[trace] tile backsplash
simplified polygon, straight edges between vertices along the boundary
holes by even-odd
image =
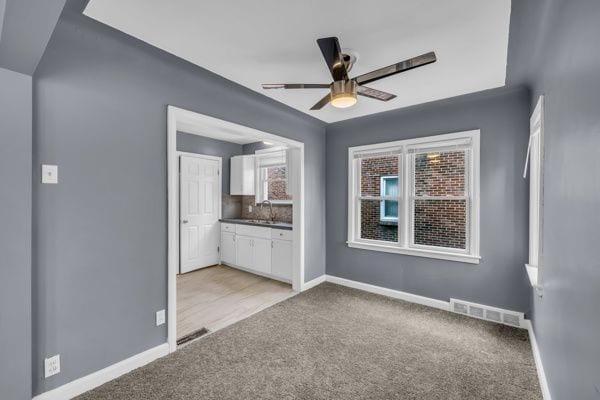
[[[255,196],[246,196],[230,195],[223,192],[223,199],[222,212],[223,218],[263,219],[270,219],[270,214],[269,207],[265,206],[262,208],[256,204]],[[273,220],[283,222],[292,223],[293,215],[293,209],[292,205],[285,205],[273,204]],[[252,206],[252,212],[249,211],[249,206]]]

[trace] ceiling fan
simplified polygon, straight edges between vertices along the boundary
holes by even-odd
[[[262,89],[330,89],[329,93],[313,106],[310,110],[320,110],[330,102],[335,108],[345,108],[353,106],[357,101],[357,95],[363,96],[382,101],[388,101],[396,97],[392,94],[364,86],[364,85],[386,77],[432,63],[436,61],[436,56],[433,51],[404,61],[363,74],[353,78],[349,78],[348,73],[352,67],[354,60],[350,54],[343,54],[337,37],[318,38],[317,42],[333,78],[333,82],[329,84],[263,84]]]

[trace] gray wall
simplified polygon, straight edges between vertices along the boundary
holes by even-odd
[[[67,10],[63,14],[35,74],[34,89],[34,183],[40,179],[37,165],[43,162],[59,164],[59,184],[54,186],[34,184],[33,204],[34,255],[33,380],[34,394],[45,391],[165,342],[167,333],[166,326],[154,327],[155,311],[167,307],[166,107],[170,104],[304,142],[306,153],[306,280],[311,279],[325,272],[325,178],[322,172],[325,166],[325,126],[321,122],[80,15]],[[61,353],[61,374],[43,380],[42,361],[45,356]]]
[[[0,180],[2,189],[0,195],[0,271],[0,397],[14,400],[31,399],[31,200],[32,102],[32,77],[0,68]]]
[[[218,140],[202,136],[181,132],[177,132],[177,150],[199,154],[214,156],[222,158],[222,193],[230,194],[230,158],[234,156],[243,154],[242,145]]]
[[[261,142],[256,142],[243,145],[243,154],[254,154],[258,150],[268,149],[269,148],[274,146],[270,145],[267,145],[260,141]]]
[[[527,260],[527,238],[528,184],[521,178],[528,137],[528,92],[521,90],[498,89],[332,124],[327,131],[327,274],[447,301],[452,297],[518,311],[527,311],[530,298],[523,265]],[[348,147],[466,130],[481,129],[481,263],[477,265],[348,248],[346,244],[347,236],[347,168]]]
[[[44,51],[63,8],[66,0],[0,0],[0,63],[0,67],[29,75],[33,74]],[[4,21],[1,20],[4,11]]]
[[[562,1],[550,0],[513,1],[509,52],[508,81],[511,85],[525,84],[532,89],[532,107],[540,94],[545,94],[545,142],[544,181],[543,298],[532,294],[533,325],[553,399],[600,399],[600,314],[597,309],[600,302],[600,269],[596,250],[600,241],[600,215],[598,208],[600,201],[600,113],[600,53],[597,48],[600,35],[600,2],[595,0]]]

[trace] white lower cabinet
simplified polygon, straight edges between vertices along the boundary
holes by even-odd
[[[260,272],[270,274],[272,265],[271,264],[271,239],[254,238],[253,241],[253,264],[252,269]]]
[[[236,264],[236,241],[235,243],[236,236],[234,232],[229,232],[223,231],[221,234],[221,249],[220,247],[221,255],[221,261],[230,264]]]
[[[290,241],[272,239],[271,264],[272,268],[271,273],[276,277],[284,279],[292,279],[292,242]]]
[[[252,237],[238,236],[236,238],[236,258],[237,262],[235,264],[245,268],[251,269],[253,264],[253,258]]]
[[[243,236],[237,236],[236,241],[236,262],[235,264],[248,269],[268,274],[271,274],[271,241],[268,239]]]
[[[221,261],[232,266],[238,266],[242,268],[289,282],[292,278],[293,252],[292,231],[236,224],[235,231],[230,224],[222,224],[221,241]]]

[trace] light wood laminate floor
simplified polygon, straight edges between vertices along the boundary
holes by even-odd
[[[217,265],[177,276],[177,335],[178,339],[204,327],[212,332],[234,323],[290,297],[294,294],[290,285],[222,265]]]

